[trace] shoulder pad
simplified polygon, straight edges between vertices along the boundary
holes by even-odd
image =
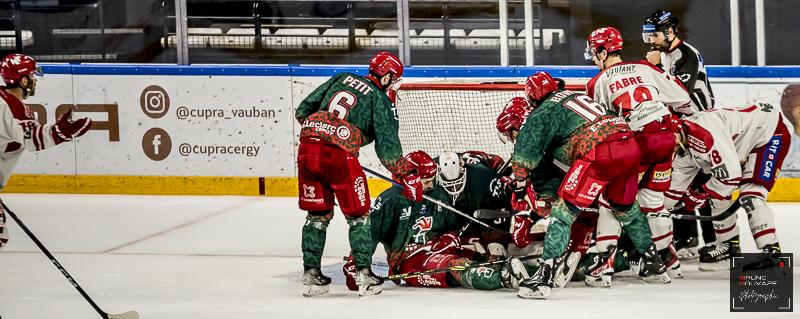
[[[698,124],[690,121],[683,121],[684,129],[689,147],[694,150],[701,153],[705,153],[709,152],[712,147],[714,142],[713,137],[710,132]]]

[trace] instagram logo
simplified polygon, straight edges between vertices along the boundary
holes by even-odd
[[[172,145],[170,136],[162,128],[150,128],[144,135],[142,139],[142,149],[147,157],[155,161],[160,161],[166,158],[170,154]]]
[[[170,103],[169,96],[165,90],[161,87],[156,85],[150,85],[141,92],[140,99],[140,105],[144,113],[148,116],[155,119],[161,118],[168,113]]]

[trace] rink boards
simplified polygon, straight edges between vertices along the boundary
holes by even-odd
[[[367,68],[344,66],[215,66],[52,64],[44,66],[45,76],[28,104],[41,122],[51,122],[71,105],[77,105],[77,116],[90,116],[96,122],[91,131],[76,142],[40,153],[24,155],[5,192],[124,194],[211,194],[293,196],[297,194],[295,156],[299,126],[293,116],[296,105],[315,88],[336,73],[346,71],[364,75]],[[800,67],[710,67],[709,71],[718,106],[742,106],[756,101],[773,103],[778,108],[782,91],[788,83],[800,83]],[[480,81],[490,79],[517,81],[538,70],[544,70],[575,83],[585,82],[598,71],[593,67],[412,67],[406,71],[405,82],[452,80]],[[771,200],[800,201],[800,181],[789,177],[800,177],[800,154],[794,146],[784,165],[782,176],[771,196]],[[371,146],[367,146],[360,157],[362,164],[375,168],[381,167]],[[388,185],[373,180],[369,185],[373,196]]]

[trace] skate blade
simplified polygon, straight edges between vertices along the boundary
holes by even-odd
[[[551,287],[541,286],[536,290],[525,287],[521,287],[517,293],[518,297],[525,299],[545,299],[549,297],[551,291]]]
[[[320,286],[316,285],[303,284],[302,287],[303,287],[303,291],[302,295],[305,297],[312,297],[324,295],[328,293],[329,291],[329,285]]]
[[[610,288],[612,285],[612,281],[610,277],[596,277],[586,276],[585,280],[584,281],[587,286],[601,288]]]
[[[574,252],[569,254],[565,263],[557,271],[554,280],[554,288],[564,288],[571,280],[577,267],[577,265],[580,260],[581,254],[576,252]]]
[[[653,275],[645,277],[639,277],[643,280],[649,283],[656,284],[667,284],[671,282],[671,279],[669,275],[665,272],[665,273],[657,275]]]
[[[730,265],[728,260],[724,260],[724,261],[715,262],[711,263],[700,263],[697,268],[701,271],[705,271],[709,272],[720,271],[728,270],[730,269]]]
[[[376,295],[378,295],[382,293],[382,287],[380,286],[359,286],[359,291],[358,293],[359,297],[366,297]]]

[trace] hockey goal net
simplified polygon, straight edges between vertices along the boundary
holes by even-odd
[[[397,103],[397,111],[400,123],[399,135],[405,152],[416,150],[424,150],[434,158],[444,152],[461,152],[469,150],[478,150],[508,158],[513,150],[513,144],[503,144],[498,138],[495,127],[496,119],[502,109],[512,97],[523,96],[524,88],[523,84],[490,82],[476,83],[438,82],[434,83],[404,83],[398,92]],[[585,85],[568,82],[567,89],[579,91],[584,91]]]

